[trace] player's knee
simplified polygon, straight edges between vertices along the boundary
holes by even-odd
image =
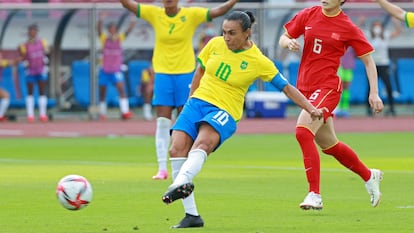
[[[171,158],[175,158],[180,157],[187,156],[187,155],[189,151],[190,150],[181,147],[175,146],[173,143],[169,149],[169,154]]]
[[[209,145],[205,143],[203,143],[199,144],[196,148],[196,149],[202,150],[206,152],[207,152],[211,151],[212,145],[209,146]]]
[[[178,157],[178,152],[177,148],[172,145],[169,150],[169,153],[170,157],[174,158],[177,157]]]
[[[314,136],[312,132],[308,129],[304,127],[296,127],[296,131],[295,133],[297,141],[300,142],[312,140],[314,140]]]

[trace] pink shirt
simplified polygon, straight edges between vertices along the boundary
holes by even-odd
[[[46,55],[45,42],[40,39],[36,39],[35,41],[31,42],[26,42],[22,47],[21,45],[20,51],[25,57],[28,63],[28,71],[30,75],[35,75],[42,74],[44,70],[45,66],[45,62],[44,59]]]
[[[122,33],[116,39],[112,39],[108,36],[105,35],[101,36],[101,40],[103,44],[102,52],[103,56],[102,60],[103,58],[102,64],[104,72],[109,73],[115,73],[121,71],[121,67],[123,60],[123,51],[121,45],[121,44],[125,37]]]

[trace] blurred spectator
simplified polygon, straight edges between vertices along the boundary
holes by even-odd
[[[198,51],[201,51],[203,47],[207,44],[209,40],[213,38],[216,34],[214,27],[214,25],[212,22],[208,22],[203,25],[203,29],[201,33],[200,34],[198,49]]]
[[[118,27],[114,22],[110,22],[107,26],[108,34],[103,33],[102,26],[103,28],[103,18],[108,15],[105,13],[101,13],[98,20],[97,27],[98,34],[102,45],[102,52],[103,56],[102,61],[102,66],[99,72],[99,99],[100,103],[99,105],[100,119],[105,121],[107,110],[106,97],[107,85],[111,84],[116,86],[120,97],[119,104],[122,119],[128,119],[132,117],[132,113],[129,109],[129,101],[125,92],[124,81],[124,76],[121,68],[123,61],[123,51],[121,44],[134,28],[135,24],[135,19],[133,18],[130,22],[129,26],[125,32],[119,34]]]
[[[375,51],[372,55],[376,64],[378,75],[385,85],[386,90],[389,109],[384,114],[394,116],[396,115],[394,103],[393,91],[390,72],[390,64],[391,62],[389,54],[389,41],[394,38],[400,35],[402,30],[400,22],[394,19],[393,20],[394,26],[392,32],[386,31],[382,22],[378,20],[373,21],[370,28],[367,36],[375,50]],[[372,111],[368,102],[367,104],[367,112],[370,117],[372,115]]]
[[[356,61],[355,60],[355,53],[352,47],[349,47],[345,53],[341,58],[341,64],[338,71],[338,74],[342,81],[342,88],[343,88],[340,101],[338,107],[336,114],[336,116],[341,117],[345,117],[343,118],[349,117],[350,96],[350,92],[349,88],[351,84],[353,78],[353,74],[355,66]]]
[[[152,105],[151,103],[153,94],[154,78],[154,72],[152,68],[152,66],[151,66],[142,71],[142,75],[141,92],[143,96],[144,100],[143,111],[143,115],[146,120],[150,120],[153,118],[152,113]]]
[[[47,68],[48,59],[46,55],[49,53],[49,49],[47,41],[38,37],[39,28],[37,24],[32,24],[28,26],[28,40],[24,43],[20,45],[18,49],[20,56],[19,60],[24,61],[27,66],[26,77],[27,86],[28,90],[28,94],[26,100],[27,122],[35,122],[34,110],[35,106],[34,93],[34,87],[36,83],[39,90],[38,104],[39,108],[39,120],[43,122],[48,122],[47,109],[47,101],[46,91],[48,76],[48,66]]]
[[[7,120],[7,118],[5,114],[6,113],[9,106],[10,101],[9,92],[5,89],[0,86],[0,122],[3,122]],[[13,64],[13,61],[8,61],[10,60],[3,59],[2,54],[0,51],[0,82],[2,78],[2,69],[8,66]]]

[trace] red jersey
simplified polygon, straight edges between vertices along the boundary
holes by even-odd
[[[375,50],[368,41],[363,33],[351,20],[348,16],[341,11],[335,16],[328,16],[323,13],[320,5],[302,10],[284,26],[288,35],[293,38],[297,38],[304,34],[304,40],[303,53],[299,70],[297,84],[297,88],[302,91],[313,91],[323,88],[328,88],[341,91],[341,79],[337,76],[337,71],[340,64],[340,59],[350,45],[353,48],[357,56],[360,57],[373,52]]]

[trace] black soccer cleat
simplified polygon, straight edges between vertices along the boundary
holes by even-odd
[[[202,216],[197,216],[191,215],[187,213],[186,213],[185,217],[181,220],[179,224],[171,227],[172,228],[188,228],[203,227],[204,225],[204,223],[201,217]]]
[[[178,199],[183,199],[187,197],[193,192],[194,188],[194,184],[190,182],[182,185],[172,187],[170,186],[167,191],[162,197],[162,201],[167,204],[169,204],[173,202]]]

